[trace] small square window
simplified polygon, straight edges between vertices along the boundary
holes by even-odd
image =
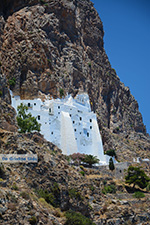
[[[80,120],[82,120],[82,117],[80,117]]]
[[[50,133],[53,135],[53,132]]]
[[[75,122],[76,121],[73,121],[73,125]]]
[[[60,109],[60,106],[58,106],[58,109]]]
[[[76,132],[76,129],[73,130]]]
[[[90,122],[92,122],[92,119],[90,119]]]
[[[57,113],[60,114],[60,112]]]
[[[89,133],[87,131],[87,137],[89,137]]]
[[[92,129],[92,126],[90,126],[90,129]]]
[[[40,115],[38,115],[38,120],[40,120]]]
[[[36,103],[33,104],[36,105]]]
[[[28,107],[30,107],[30,103],[28,103]]]

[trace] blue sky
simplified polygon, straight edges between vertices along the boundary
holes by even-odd
[[[144,123],[146,126],[147,131],[150,135],[150,1],[148,0],[92,0],[96,9],[97,10],[102,21],[105,34],[104,37],[104,47],[108,56],[110,62],[112,66],[116,71],[120,79],[124,84],[130,88],[131,93],[139,103],[139,109],[142,114]]]

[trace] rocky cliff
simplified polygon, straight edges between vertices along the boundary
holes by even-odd
[[[24,164],[20,163],[16,164],[8,164],[0,165],[0,224],[5,225],[13,224],[44,225],[55,225],[88,224],[86,223],[66,223],[66,211],[71,210],[81,213],[95,223],[87,223],[90,225],[101,225],[142,224],[148,225],[150,218],[150,204],[149,197],[150,193],[144,191],[145,197],[139,200],[139,199],[134,198],[130,188],[121,181],[114,178],[114,173],[109,171],[105,166],[98,169],[86,168],[82,166],[71,166],[68,162],[66,156],[62,155],[60,150],[57,147],[43,139],[42,135],[37,133],[21,134],[5,131],[0,129],[0,152],[20,154],[33,153],[38,155],[38,163],[34,163]],[[110,188],[107,194],[108,187]]]
[[[89,93],[92,110],[96,112],[105,150],[114,149],[120,162],[127,160],[132,162],[135,157],[150,158],[150,138],[143,123],[142,116],[138,109],[138,103],[131,94],[129,88],[125,87],[110,64],[103,46],[103,37],[104,33],[102,22],[91,1],[87,0],[6,0],[0,2],[0,153],[16,153],[20,154],[31,153],[37,153],[39,160],[37,164],[28,164],[0,165],[0,224],[55,224],[59,225],[66,224],[65,212],[69,210],[79,211],[98,225],[103,224],[148,224],[150,219],[150,212],[149,193],[145,191],[145,198],[139,200],[134,198],[130,188],[121,181],[116,179],[114,173],[103,167],[94,169],[73,166],[68,163],[67,159],[56,146],[48,142],[38,133],[24,134],[17,133],[16,113],[10,104],[11,102],[9,88],[16,94],[26,99],[38,97],[41,93],[49,94],[55,98],[60,97],[60,88],[65,94],[70,93],[74,96],[81,90]],[[149,175],[149,164],[145,163],[142,166]],[[104,193],[111,186],[112,193]]]
[[[64,0],[60,1],[56,0],[52,0],[10,1],[6,0],[5,3],[1,3],[0,31],[0,60],[1,72],[3,79],[1,86],[2,97],[10,101],[6,84],[13,90],[14,94],[19,95],[23,98],[34,98],[38,96],[40,92],[51,95],[55,98],[60,96],[59,90],[63,89],[65,94],[70,93],[74,96],[81,89],[89,93],[92,110],[97,113],[99,124],[101,130],[105,150],[115,148],[118,152],[130,151],[132,147],[129,143],[125,144],[123,140],[119,146],[115,138],[120,136],[124,139],[130,139],[130,136],[139,138],[144,135],[146,143],[149,143],[149,136],[146,137],[146,129],[143,123],[142,116],[138,109],[138,103],[131,94],[129,88],[124,86],[120,81],[115,71],[111,66],[103,46],[103,34],[104,36],[103,26],[98,14],[95,9],[92,2],[88,0]],[[146,144],[143,148],[148,154],[150,149],[149,144]],[[138,156],[134,149],[133,154]]]

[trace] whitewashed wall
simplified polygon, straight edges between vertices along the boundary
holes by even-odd
[[[70,96],[67,96],[65,99],[47,100],[43,103],[41,99],[27,100],[21,100],[19,96],[13,96],[11,92],[12,100],[12,105],[17,111],[17,106],[21,104],[21,103],[25,104],[29,107],[29,111],[32,115],[36,117],[38,121],[41,125],[41,132],[47,140],[55,144],[61,149],[63,153],[69,155],[77,152],[94,155],[100,159],[100,163],[105,164],[108,160],[103,152],[103,147],[96,116],[91,110],[88,95],[86,94],[77,95],[76,99],[74,99]]]

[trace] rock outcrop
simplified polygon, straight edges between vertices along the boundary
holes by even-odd
[[[138,104],[130,92],[129,88],[125,87],[120,81],[114,69],[112,69],[107,56],[103,47],[103,37],[104,33],[102,23],[92,3],[84,0],[65,1],[52,0],[54,1],[41,1],[42,4],[27,5],[9,16],[5,22],[2,38],[1,57],[2,71],[6,76],[8,80],[15,79],[15,84],[10,86],[15,94],[19,94],[23,98],[33,98],[38,96],[38,91],[49,93],[54,97],[59,97],[59,89],[63,88],[65,92],[72,93],[74,96],[80,89],[87,91],[90,97],[92,109],[98,113],[101,127],[106,127],[115,133],[122,132],[127,130],[146,133],[145,127],[143,124],[142,117],[138,110]],[[36,4],[38,1],[34,1]]]
[[[145,198],[139,199],[134,198],[132,193],[127,190],[128,187],[121,181],[114,179],[114,173],[109,171],[106,167],[97,168],[95,169],[76,166],[73,166],[68,163],[66,156],[62,155],[60,150],[57,147],[43,139],[42,135],[37,133],[27,134],[21,134],[5,131],[0,130],[0,153],[16,153],[21,154],[32,153],[38,155],[38,163],[33,163],[25,164],[21,163],[0,165],[0,224],[50,224],[65,225],[65,212],[71,209],[84,215],[92,220],[97,225],[110,224],[114,225],[127,224],[148,224],[150,217],[150,208],[149,193],[145,191]],[[108,186],[111,186],[111,193],[106,193],[105,191]]]
[[[50,224],[65,225],[66,220],[65,212],[70,210],[78,211],[93,221],[97,225],[110,224],[114,225],[125,224],[148,224],[150,219],[150,211],[149,192],[145,190],[145,198],[139,200],[134,198],[129,187],[115,178],[114,173],[109,171],[106,167],[97,168],[93,169],[69,165],[67,157],[62,154],[60,149],[45,140],[39,133],[21,134],[17,132],[16,114],[11,105],[9,88],[17,95],[24,99],[31,99],[49,94],[55,98],[60,97],[60,89],[75,96],[80,90],[88,92],[92,110],[96,112],[105,150],[115,149],[119,161],[131,161],[137,157],[150,158],[150,138],[143,123],[142,116],[138,109],[138,103],[131,94],[129,88],[125,87],[110,64],[103,45],[103,26],[98,14],[90,0],[6,0],[0,2],[0,154],[13,153],[17,154],[36,153],[39,159],[37,164],[0,164],[0,224]],[[149,176],[149,162],[143,162],[142,166]],[[112,193],[104,193],[110,185]]]

